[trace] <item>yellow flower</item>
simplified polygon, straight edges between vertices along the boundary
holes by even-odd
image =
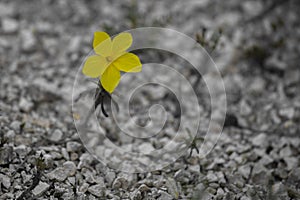
[[[89,77],[94,78],[100,77],[101,85],[107,92],[112,93],[119,83],[121,76],[120,71],[127,72],[140,72],[142,68],[142,65],[139,59],[135,54],[126,52],[126,51],[132,44],[132,37],[130,33],[121,33],[115,37],[111,40],[110,36],[104,32],[95,32],[94,35],[93,47],[96,54],[88,57],[84,65],[82,70],[83,74]]]

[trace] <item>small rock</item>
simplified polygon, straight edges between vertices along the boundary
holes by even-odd
[[[208,181],[209,182],[217,182],[218,181],[218,177],[212,173],[208,173],[206,177],[206,178]]]
[[[135,191],[131,193],[131,199],[134,200],[142,200],[143,199],[142,196],[141,192],[139,190],[135,190]]]
[[[164,191],[159,190],[158,193],[160,196],[159,195],[158,200],[173,200],[173,199],[172,195],[171,195]]]
[[[91,155],[92,154],[87,153],[83,153],[80,157],[79,159],[80,161],[78,165],[78,169],[82,169],[84,167],[88,166],[92,163],[94,159]]]
[[[0,165],[4,165],[10,163],[13,158],[13,148],[9,146],[5,146],[5,147],[0,148]]]
[[[279,115],[282,117],[289,119],[293,119],[295,113],[295,109],[292,107],[288,108],[283,108],[279,110]]]
[[[250,198],[246,196],[243,196],[239,199],[242,200],[252,200]]]
[[[263,92],[265,90],[266,82],[263,78],[259,77],[258,77],[254,78],[254,79],[249,86],[249,90],[254,93],[259,94]]]
[[[216,189],[220,187],[221,186],[217,183],[211,183],[210,182],[209,187]]]
[[[94,177],[95,183],[103,185],[105,185],[104,180],[105,179],[101,176],[97,176],[95,175]]]
[[[140,152],[144,154],[148,154],[155,150],[153,146],[151,145],[153,144],[147,143],[142,143],[139,147]]]
[[[17,132],[21,130],[20,129],[22,123],[19,121],[13,121],[10,125],[10,126],[13,130]]]
[[[300,167],[296,168],[294,168],[288,175],[288,182],[290,182],[292,184],[299,184],[300,180]]]
[[[193,172],[194,173],[199,173],[200,171],[200,166],[198,165],[189,165],[188,167],[189,171]]]
[[[286,179],[288,177],[288,173],[286,169],[284,168],[278,168],[274,170],[274,174],[282,179]]]
[[[124,189],[128,188],[128,182],[125,178],[121,177],[119,177],[115,179],[112,186],[115,190],[116,189],[123,188]]]
[[[259,185],[265,185],[268,179],[267,173],[262,171],[259,172],[254,174],[253,174],[252,178],[252,182]]]
[[[1,1],[0,6],[0,17],[11,16],[14,14],[16,10],[15,11],[14,4],[6,3],[2,3]]]
[[[73,141],[69,142],[67,142],[66,147],[67,151],[70,152],[77,152],[82,146],[80,143]]]
[[[138,188],[139,191],[144,192],[151,190],[150,189],[147,185],[143,184]]]
[[[23,30],[21,33],[21,47],[23,51],[28,52],[35,50],[37,43],[36,39],[32,31],[28,30]]]
[[[22,144],[13,148],[14,150],[14,152],[16,152],[18,156],[23,157],[25,157],[27,153],[27,149],[26,145]]]
[[[62,148],[61,151],[61,153],[66,160],[70,160],[70,158],[69,154],[66,149],[67,148]]]
[[[248,103],[247,101],[243,100],[242,100],[240,104],[240,109],[241,115],[245,116],[250,114],[252,111],[251,107]]]
[[[296,148],[299,148],[300,146],[300,138],[294,138],[290,141],[292,146]]]
[[[70,41],[68,49],[69,52],[78,52],[78,51],[81,46],[82,41],[82,37],[78,36],[74,36],[76,37],[72,37],[72,39]]]
[[[49,139],[52,141],[57,142],[61,140],[63,136],[63,134],[61,130],[57,129],[51,134],[51,135]]]
[[[284,147],[284,148],[280,150],[279,155],[282,159],[283,158],[290,157],[292,154],[293,153],[290,147],[291,146],[288,146]]]
[[[217,191],[215,188],[209,187],[206,189],[207,192],[213,195],[215,195]]]
[[[25,98],[21,98],[19,104],[19,106],[22,111],[29,112],[33,107],[33,103]]]
[[[45,154],[43,155],[44,161],[47,167],[49,167],[53,166],[53,159],[51,155],[49,154]]]
[[[111,171],[108,171],[105,175],[105,179],[107,182],[109,186],[111,186],[116,176],[115,172]]]
[[[79,157],[77,153],[72,152],[70,156],[70,160],[74,161],[78,159],[78,157]]]
[[[14,131],[13,130],[9,130],[6,134],[6,136],[9,140],[10,138],[12,141],[15,136],[16,135]]]
[[[236,151],[236,147],[231,145],[227,147],[225,151],[228,155],[229,154]]]
[[[61,159],[62,157],[62,155],[58,152],[54,151],[50,151],[50,154],[53,160]]]
[[[297,158],[291,157],[285,157],[287,158],[283,158],[283,159],[287,165],[287,170],[289,171],[293,169],[298,166],[298,162],[299,162]]]
[[[35,196],[39,196],[43,194],[43,193],[49,189],[50,185],[47,184],[47,183],[40,181],[38,185],[32,190],[33,195]]]
[[[267,171],[268,170],[264,167],[265,166],[260,163],[256,163],[253,168],[252,172],[254,173],[252,174],[257,174],[261,172],[266,173]]]
[[[225,163],[226,162],[225,159],[221,158],[217,158],[215,159],[214,160],[214,167],[216,165],[220,165]]]
[[[248,179],[251,171],[251,167],[248,165],[244,165],[240,167],[239,166],[238,172],[246,179]]]
[[[66,179],[70,182],[68,183],[72,183],[70,184],[74,186],[76,184],[76,180],[75,177],[69,177]]]
[[[32,179],[32,175],[26,173],[26,171],[22,171],[21,174],[22,179],[23,183],[28,182]]]
[[[283,81],[284,79],[285,85],[291,86],[289,85],[292,85],[298,83],[300,79],[300,72],[299,67],[298,69],[290,70],[286,70],[284,76]]]
[[[103,185],[97,184],[98,185],[94,185],[88,188],[88,191],[92,194],[97,197],[101,197],[104,196],[105,192],[105,187]]]
[[[90,169],[84,168],[81,170],[81,174],[85,177],[85,181],[87,181],[87,182],[92,184],[96,182],[95,179],[95,175]]]
[[[266,155],[265,155],[258,161],[265,166],[273,162],[274,161],[270,156]]]
[[[237,188],[242,188],[240,189],[244,188],[244,181],[243,180],[241,181],[242,180],[237,180],[235,183],[235,184]]]
[[[272,186],[272,193],[278,195],[276,196],[280,195],[281,196],[282,194],[287,192],[285,186],[280,182],[278,183],[277,183],[273,185]]]
[[[10,18],[4,18],[2,21],[2,29],[4,33],[15,33],[18,29],[19,25],[17,20]]]
[[[219,199],[223,199],[223,198],[225,194],[224,190],[222,188],[218,188],[217,191],[216,198]]]
[[[255,147],[256,146],[262,147],[267,145],[267,135],[264,133],[262,133],[258,135],[252,139],[252,143]]]
[[[76,172],[76,164],[75,166],[74,162],[70,161],[66,161],[63,165],[64,168],[66,173],[69,175],[67,176],[74,176]]]
[[[84,183],[79,187],[79,191],[84,193],[88,190],[89,184],[88,183]]]
[[[218,180],[219,184],[225,184],[226,182],[226,180],[223,172],[217,172],[216,174],[218,178],[219,182]]]
[[[66,168],[60,167],[59,167],[55,169],[51,172],[47,174],[48,178],[53,179],[54,179],[61,182],[65,180],[68,176],[68,174],[65,169]]]
[[[1,174],[0,175],[0,184],[1,182],[3,186],[7,189],[9,189],[11,185],[11,183],[10,179],[7,175]]]

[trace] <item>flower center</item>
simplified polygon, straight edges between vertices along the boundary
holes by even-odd
[[[111,62],[113,60],[112,56],[107,56],[106,59],[107,62]]]

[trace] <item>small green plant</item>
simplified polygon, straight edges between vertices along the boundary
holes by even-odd
[[[193,136],[188,128],[186,128],[186,130],[189,136],[189,138],[185,140],[187,144],[190,144],[190,148],[189,146],[190,152],[188,157],[190,158],[192,155],[194,149],[199,155],[200,152],[198,148],[198,142],[203,142],[204,140],[204,138],[200,137],[195,136],[197,137],[195,137]]]
[[[213,32],[211,36],[208,36],[206,27],[201,29],[203,30],[199,33],[196,33],[196,41],[202,45],[203,47],[207,49],[209,53],[213,52],[220,43],[220,39],[223,33],[223,29],[221,28],[218,29]]]
[[[92,78],[99,78],[97,82],[97,86],[94,98],[94,105],[91,110],[87,118],[87,120],[94,109],[95,111],[100,104],[103,115],[109,117],[104,107],[104,100],[107,98],[115,103],[112,98],[111,95],[120,82],[121,76],[121,72],[140,72],[142,69],[142,65],[140,61],[139,57],[132,53],[126,51],[132,44],[133,39],[131,33],[121,33],[116,36],[112,40],[108,34],[104,32],[95,32],[94,34],[93,47],[96,54],[88,57],[85,62],[83,67],[82,72],[85,76]],[[76,101],[84,95],[90,92],[90,90],[80,94],[75,101]]]

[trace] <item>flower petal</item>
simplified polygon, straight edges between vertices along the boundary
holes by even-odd
[[[103,56],[104,57],[110,56],[112,51],[112,42],[109,35],[107,33],[103,32],[95,32],[94,35],[93,47],[95,52],[98,54]]]
[[[120,72],[112,63],[105,71],[102,76],[100,81],[102,86],[107,92],[112,93],[119,83],[121,77]]]
[[[111,37],[106,33],[104,32],[96,32],[94,33],[93,48],[95,48],[102,42]]]
[[[92,78],[94,78],[98,77],[103,74],[105,70],[107,67],[107,63],[105,58],[101,56],[97,55],[95,55],[88,57],[87,60],[86,60],[82,70],[83,74]]]
[[[116,59],[113,63],[120,71],[129,72],[140,72],[142,68],[142,65],[140,61],[139,57],[132,53],[125,53],[125,54]]]
[[[118,54],[127,50],[132,44],[132,35],[129,33],[124,32],[119,34],[115,37],[114,37],[112,46],[112,50],[113,54]]]

